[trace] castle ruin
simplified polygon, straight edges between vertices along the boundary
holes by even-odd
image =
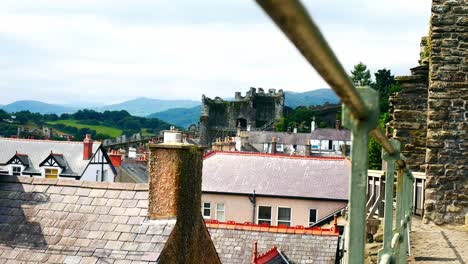
[[[269,89],[267,94],[262,88],[251,88],[243,97],[240,92],[235,92],[235,97],[233,101],[226,101],[219,97],[212,99],[202,95],[202,112],[200,118],[200,144],[204,146],[210,145],[215,138],[222,137],[234,136],[238,128],[242,130],[269,130],[273,128],[274,122],[278,120],[283,113],[284,105],[284,92],[281,90]]]

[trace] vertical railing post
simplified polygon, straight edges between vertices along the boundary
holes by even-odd
[[[353,117],[348,108],[343,105],[343,124],[352,131],[351,164],[351,176],[349,194],[349,209],[348,232],[346,263],[364,263],[364,254],[366,231],[366,204],[367,200],[366,193],[368,177],[367,178],[368,168],[368,144],[369,132],[378,125],[379,108],[378,97],[378,93],[374,90],[368,87],[357,88],[361,96],[369,113],[367,120],[359,120]]]
[[[391,254],[391,242],[393,235],[393,200],[394,178],[395,171],[396,161],[400,159],[400,149],[401,145],[399,141],[392,139],[391,138],[390,142],[395,151],[393,155],[389,155],[385,150],[382,150],[382,159],[386,161],[385,191],[385,200],[384,215],[383,232],[384,230],[383,239],[383,248],[379,251],[378,258],[379,262],[385,254]]]
[[[409,240],[408,233],[409,227],[411,223],[411,214],[412,192],[412,179],[413,177],[410,170],[406,168],[403,175],[402,180],[402,186],[403,184],[402,193],[402,202],[400,226],[399,230],[396,230],[401,233],[401,238],[399,246],[398,255],[398,263],[406,263],[407,256],[408,250],[408,238]]]

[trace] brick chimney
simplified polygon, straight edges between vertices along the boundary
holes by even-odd
[[[201,191],[203,156],[203,148],[190,144],[182,142],[181,138],[173,132],[164,134],[164,143],[160,144],[151,143],[148,145],[150,152],[148,164],[149,170],[149,193],[148,218],[152,221],[177,221],[170,235],[169,239],[160,255],[160,263],[221,263],[201,215]]]
[[[84,160],[88,160],[92,157],[93,153],[92,146],[93,148],[93,141],[90,134],[86,134],[86,136],[83,142],[83,158]]]
[[[117,150],[109,150],[108,153],[108,155],[114,167],[120,167],[122,162],[122,154]]]
[[[336,130],[340,130],[341,128],[340,124],[340,120],[336,120],[335,125]]]
[[[276,154],[277,140],[277,138],[276,137],[272,137],[271,144],[271,149],[270,153],[272,154]]]

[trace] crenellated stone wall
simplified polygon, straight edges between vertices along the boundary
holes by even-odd
[[[389,98],[390,105],[391,123],[393,130],[393,137],[401,142],[402,149],[401,151],[404,156],[408,158],[407,163],[412,171],[424,172],[426,151],[427,115],[428,79],[428,72],[429,68],[426,55],[427,47],[427,38],[423,37],[421,43],[421,54],[420,65],[411,69],[411,76],[398,76],[394,79],[401,85],[401,91],[396,93]]]
[[[200,119],[200,141],[201,145],[209,145],[213,142],[215,138],[222,137],[220,138],[235,136],[238,126],[243,130],[250,129],[252,130],[257,129],[267,130],[272,128],[274,120],[278,120],[283,113],[284,107],[284,92],[281,90],[269,89],[267,93],[261,88],[256,89],[252,87],[243,97],[240,92],[235,92],[235,97],[233,101],[226,101],[219,97],[212,99],[202,95],[202,113]]]
[[[428,107],[427,112],[426,173],[427,177],[425,199],[425,220],[435,222],[436,224],[453,223],[464,224],[465,216],[468,212],[468,172],[467,168],[468,160],[468,113],[466,109],[468,97],[468,2],[464,0],[433,0],[432,7],[431,26],[429,50],[429,72]]]

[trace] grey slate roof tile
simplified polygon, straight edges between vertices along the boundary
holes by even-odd
[[[117,261],[140,262],[151,262],[155,263],[174,225],[174,223],[144,222],[147,210],[135,206],[147,196],[137,194],[148,191],[95,189],[106,185],[83,184],[88,187],[58,186],[58,181],[50,185],[44,184],[40,185],[17,182],[5,182],[4,177],[0,183],[0,263],[7,261],[27,262],[31,261],[35,262],[40,261],[51,263],[113,263]],[[168,230],[167,234],[162,232],[146,233],[150,226],[152,230]],[[120,207],[125,199],[126,203],[130,207]],[[133,200],[135,196],[142,199]],[[115,215],[110,215],[111,210]]]
[[[3,178],[0,184],[0,263],[11,261],[16,262],[81,263],[156,263],[157,259],[174,227],[174,222],[144,222],[147,211],[147,185],[141,186],[133,185],[130,190],[116,189],[112,190],[106,189],[109,185],[96,185],[83,182],[80,187],[57,185],[65,183],[60,181],[47,185],[43,180],[39,186],[19,176],[15,183],[7,182]],[[250,263],[253,241],[258,240],[260,251],[276,246],[296,263],[327,263],[335,254],[337,237],[324,237],[305,235],[259,232],[210,228],[209,231],[223,263]],[[89,197],[92,192],[94,197]]]
[[[262,195],[315,198],[348,200],[349,165],[346,159],[315,158],[279,156],[245,153],[231,152],[229,153],[217,153],[204,159],[202,188],[202,192],[212,192],[246,194],[251,194],[254,189],[258,195]]]

